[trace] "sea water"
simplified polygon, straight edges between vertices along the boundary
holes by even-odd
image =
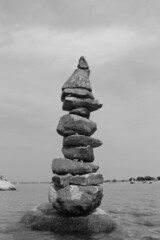
[[[103,233],[94,235],[86,236],[66,234],[57,234],[46,232],[33,231],[19,222],[25,212],[44,202],[48,202],[48,192],[49,184],[16,184],[17,191],[0,191],[0,240],[73,240],[94,240],[99,239],[103,240],[107,239],[112,240],[139,240],[146,236],[154,237],[160,239],[160,182],[153,182],[152,184],[146,183],[140,183],[130,184],[129,182],[117,183],[107,183],[103,184],[104,192],[104,196],[100,207],[108,213],[117,224],[117,230],[109,234],[105,234]]]

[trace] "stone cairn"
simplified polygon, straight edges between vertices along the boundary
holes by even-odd
[[[32,211],[29,211],[22,217],[21,222],[29,226],[34,230],[59,232],[85,234],[105,232],[106,233],[111,232],[114,228],[114,223],[110,217],[101,209],[97,207],[101,204],[101,202],[103,195],[103,189],[101,185],[103,182],[103,176],[97,172],[99,166],[93,164],[94,158],[93,148],[101,146],[103,142],[90,136],[97,130],[96,123],[89,119],[90,113],[97,110],[103,106],[101,105],[93,96],[89,78],[90,71],[87,63],[83,56],[79,60],[78,67],[67,81],[63,84],[61,99],[63,103],[63,110],[70,113],[61,117],[56,131],[63,137],[63,143],[62,152],[65,158],[57,158],[52,161],[52,170],[54,174],[51,185],[49,189],[49,202],[43,203]]]
[[[62,109],[70,113],[61,117],[56,131],[63,137],[63,145],[62,152],[65,158],[57,158],[52,161],[52,170],[54,174],[52,180],[53,184],[50,188],[49,193],[49,200],[52,206],[59,212],[68,216],[81,216],[88,215],[100,205],[103,195],[103,188],[99,185],[103,183],[103,178],[102,174],[96,173],[99,167],[97,165],[93,165],[94,157],[93,148],[101,146],[103,142],[90,136],[97,130],[96,123],[89,119],[90,113],[97,110],[103,106],[94,98],[89,78],[90,72],[88,64],[83,56],[79,60],[78,67],[67,81],[63,84],[61,99],[63,103]]]

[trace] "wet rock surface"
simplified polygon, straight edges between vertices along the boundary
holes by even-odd
[[[39,206],[33,210],[26,213],[21,220],[21,223],[23,223],[29,226],[32,230],[47,231],[55,232],[60,233],[66,233],[85,234],[100,233],[102,232],[109,233],[115,229],[116,225],[114,221],[106,214],[106,212],[99,208],[98,208],[88,215],[75,217],[69,217],[62,214],[57,211],[48,203],[44,203]]]

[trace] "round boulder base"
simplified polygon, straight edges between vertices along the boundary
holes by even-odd
[[[100,233],[102,232],[109,233],[115,229],[116,225],[114,221],[106,214],[106,212],[99,208],[98,208],[89,215],[85,216],[75,217],[68,217],[59,213],[54,209],[53,209],[49,203],[43,203],[38,207],[33,210],[28,212],[22,217],[21,222],[25,224],[33,230],[46,231],[48,231],[60,233],[68,233],[85,234]]]

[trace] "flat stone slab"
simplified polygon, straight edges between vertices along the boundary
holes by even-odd
[[[70,109],[69,114],[73,114],[87,118],[91,117],[90,116],[90,111],[86,108],[76,108],[71,110]]]
[[[66,111],[69,111],[76,108],[84,107],[86,108],[91,112],[95,111],[101,108],[102,106],[103,105],[99,103],[98,100],[94,100],[89,98],[80,98],[67,96],[64,100],[63,103],[62,109]]]
[[[96,123],[90,120],[83,117],[72,114],[68,114],[61,117],[59,123],[57,127],[57,131],[60,135],[65,136],[76,134],[87,135],[85,136],[90,136],[97,130],[97,126]]]
[[[62,148],[62,152],[65,158],[68,158],[73,160],[76,159],[80,160],[84,162],[92,162],[94,161],[94,157],[93,148],[89,146],[81,146],[79,147],[64,147]]]
[[[84,174],[93,173],[97,171],[99,167],[100,166],[95,165],[91,163],[85,163],[68,159],[64,158],[57,158],[52,161],[52,169],[53,173],[57,174],[64,175],[68,173],[70,173],[74,175],[77,174]]]
[[[91,174],[80,175],[76,175],[74,176],[70,174],[62,175],[64,176],[55,174],[52,178],[52,182],[55,183],[53,184],[59,188],[63,188],[69,185],[79,185],[83,186],[90,185],[97,185],[102,184],[104,180],[102,174],[98,173],[89,173]]]
[[[86,90],[92,91],[92,90],[89,78],[90,72],[90,70],[88,69],[84,70],[86,69],[76,69],[71,76],[64,84],[62,87],[62,91],[67,88],[81,88],[88,89]]]
[[[75,217],[71,217],[65,216],[59,213],[54,209],[53,209],[49,203],[44,203],[37,207],[31,211],[29,211],[22,217],[21,222],[22,223],[29,227],[33,230],[44,231],[49,231],[59,233],[68,233],[83,234],[102,233],[102,232],[106,233],[110,233],[116,229],[116,224],[106,213],[106,212],[99,208],[96,209],[92,214],[85,216]]]
[[[104,143],[102,141],[94,138],[82,135],[69,135],[71,136],[64,137],[63,142],[63,146],[68,147],[86,146],[92,146],[90,147],[95,148],[100,146]]]
[[[103,195],[103,190],[102,186],[91,186],[93,185],[83,186],[69,185],[64,188],[57,189],[57,187],[53,184],[52,184],[49,189],[49,193],[48,198],[49,196],[49,202],[51,203],[52,207],[56,209],[59,212],[69,216],[83,216],[90,213],[92,211],[98,207],[101,203],[101,202]]]
[[[94,99],[94,96],[93,95],[89,90],[81,88],[68,88],[64,89],[61,95],[61,100],[64,101],[65,97],[69,96],[81,98],[87,98]]]

